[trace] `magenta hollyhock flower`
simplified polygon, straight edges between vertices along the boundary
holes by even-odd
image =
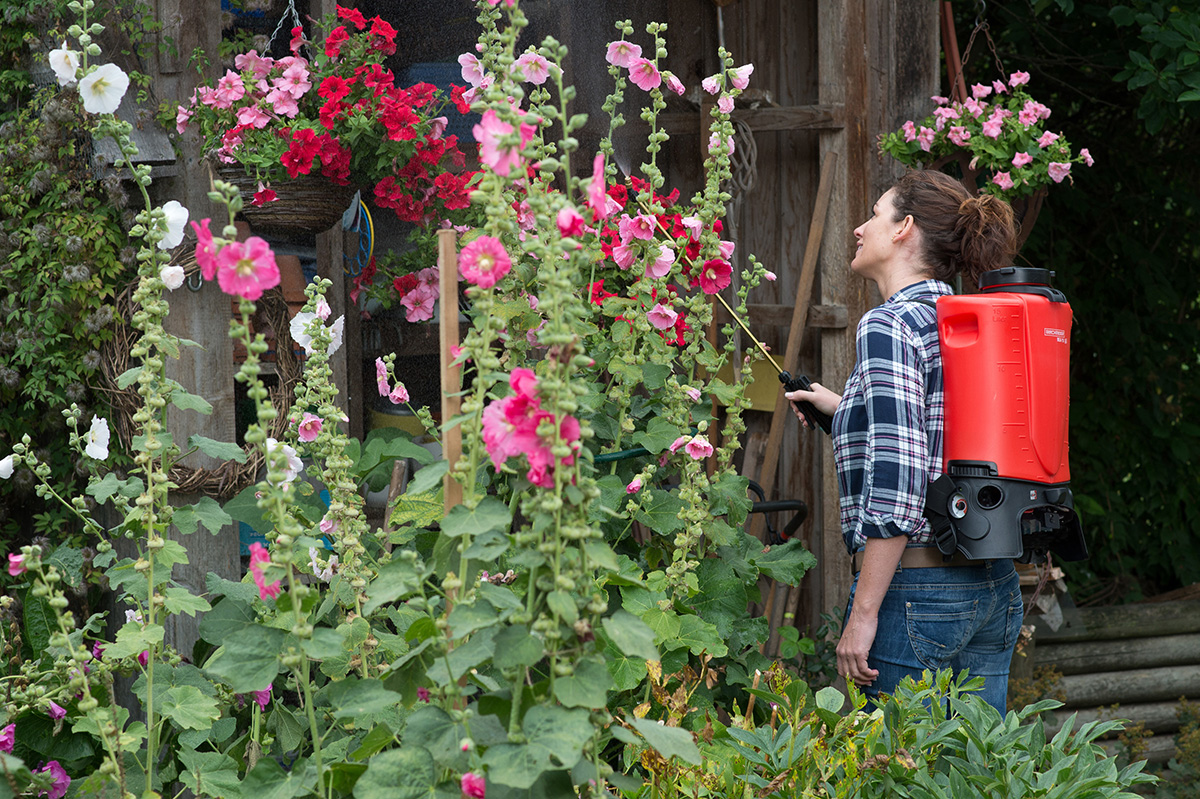
[[[700,288],[706,294],[714,294],[728,287],[731,281],[732,268],[730,262],[719,259],[710,259],[704,263],[699,279]]]
[[[194,221],[190,223],[197,235],[196,259],[201,269],[202,276],[206,280],[212,280],[215,276],[217,271],[216,258],[216,249],[212,234],[209,228],[210,219],[206,218],[198,223]]]
[[[463,795],[469,799],[485,799],[486,785],[484,777],[467,771],[461,778],[461,787]]]
[[[142,668],[147,667],[149,660],[149,650],[143,650],[137,657],[137,661]]]
[[[15,745],[15,723],[10,723],[0,731],[0,751],[11,754]]]
[[[737,89],[741,90],[745,90],[748,86],[749,79],[754,70],[754,64],[747,64],[730,70],[729,71],[729,76],[731,84]]]
[[[250,557],[249,569],[260,594],[260,599],[265,600],[269,597],[274,598],[279,596],[281,592],[281,582],[277,580],[270,584],[266,584],[262,571],[262,567],[271,561],[269,552],[258,541],[249,545]]]
[[[593,164],[593,176],[588,188],[587,203],[595,214],[597,219],[604,219],[609,215],[606,188],[605,163],[605,155],[601,152],[595,156]]]
[[[636,476],[626,487],[627,494],[637,493],[643,486],[643,482],[640,476]]]
[[[584,228],[584,220],[581,214],[574,207],[568,206],[561,209],[557,214],[556,221],[560,234],[564,237],[577,237],[583,234]]]
[[[685,391],[686,394],[692,402],[696,403],[700,402],[702,395],[701,391],[695,387],[688,387]]]
[[[273,684],[269,684],[267,688],[263,690],[255,691],[251,691],[254,701],[258,704],[261,709],[265,710],[271,698],[272,692]]]
[[[696,460],[701,460],[712,455],[714,451],[713,447],[706,437],[698,434],[690,439],[684,448],[688,455]]]
[[[1014,88],[1028,83],[1030,79],[1030,74],[1027,72],[1017,71],[1010,74],[1009,81],[1009,85]]]
[[[993,176],[992,181],[1003,190],[1008,190],[1013,188],[1015,184],[1012,180],[1009,172],[998,172]]]
[[[1046,148],[1055,142],[1059,137],[1059,135],[1055,133],[1047,131],[1038,139],[1038,145],[1042,148]]]
[[[545,57],[537,53],[527,52],[518,57],[513,64],[513,68],[521,73],[525,81],[535,85],[543,85],[550,76],[550,63]]]
[[[1012,160],[1012,165],[1015,167],[1020,167],[1028,164],[1033,161],[1033,157],[1028,154],[1023,152],[1020,152],[1015,154]]]
[[[1068,175],[1071,167],[1071,163],[1051,162],[1048,167],[1048,174],[1055,183],[1061,183]]]
[[[625,242],[632,238],[647,240],[654,237],[656,220],[653,216],[646,214],[639,214],[632,217],[623,213],[618,224],[618,231],[621,241]]]
[[[469,282],[482,288],[491,288],[510,271],[512,265],[510,257],[500,241],[494,237],[482,235],[464,246],[460,252],[459,261],[460,275]]]
[[[642,49],[639,45],[623,40],[617,40],[607,45],[606,60],[609,64],[619,67],[630,68],[635,59],[641,57]]]
[[[684,85],[675,75],[668,73],[664,73],[667,88],[681,97],[685,93],[686,89]]]
[[[38,774],[45,773],[49,773],[53,779],[53,784],[49,789],[41,794],[48,797],[48,799],[62,799],[66,794],[70,784],[71,780],[69,776],[57,760],[51,760],[43,767],[34,772]]]
[[[659,330],[664,330],[673,327],[678,317],[678,313],[659,301],[646,315],[648,320],[652,326]]]
[[[684,435],[679,437],[670,445],[669,450],[670,453],[674,453],[691,441],[691,436]]]
[[[260,237],[252,236],[244,242],[232,242],[224,246],[216,257],[218,285],[226,293],[254,301],[260,299],[263,292],[279,284],[280,275],[271,246]]]
[[[538,377],[530,368],[520,367],[513,370],[509,377],[510,386],[516,395],[531,400],[537,400]]]
[[[10,553],[8,556],[8,572],[11,576],[16,577],[27,571],[27,567],[24,565],[25,555]]]
[[[105,646],[101,641],[98,640],[93,642],[92,653],[93,658],[98,660],[102,658],[103,653]]]
[[[417,695],[419,700],[426,703],[430,702],[430,693],[428,689],[423,686],[419,686],[417,689]]]
[[[644,58],[638,58],[633,60],[629,67],[631,82],[646,92],[661,86],[662,82],[661,74],[653,62]]]
[[[514,127],[500,120],[494,109],[490,109],[483,114],[480,123],[474,126],[473,135],[480,144],[480,161],[501,176],[507,176],[514,167],[520,168],[522,161],[520,152],[531,140],[535,131],[535,127],[524,122],[519,125],[519,142],[517,146],[502,143],[503,138],[513,133]]]
[[[676,252],[664,243],[659,249],[659,254],[657,258],[646,266],[645,275],[652,278],[663,278],[669,274],[676,259]]]
[[[322,421],[321,417],[305,411],[298,426],[298,436],[299,440],[306,443],[310,443],[316,440],[322,428]]]
[[[48,715],[54,720],[58,720],[64,718],[66,714],[66,710],[52,700],[49,703]]]

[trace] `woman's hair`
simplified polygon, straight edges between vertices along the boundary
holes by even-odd
[[[974,196],[957,180],[940,171],[910,171],[893,186],[893,204],[899,221],[910,214],[922,234],[923,258],[937,280],[948,281],[961,272],[977,284],[983,272],[1011,265],[1016,253],[1016,232],[1013,211],[1008,203],[993,195]]]

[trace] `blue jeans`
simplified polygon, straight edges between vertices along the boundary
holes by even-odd
[[[978,566],[965,566],[897,569],[879,612],[877,634],[867,660],[870,667],[879,671],[879,677],[862,691],[872,698],[892,693],[903,677],[910,674],[919,679],[922,671],[950,668],[957,672],[967,668],[972,677],[981,676],[986,680],[980,696],[1004,715],[1006,711],[1008,677],[1011,659],[1023,619],[1023,604],[1018,577],[1011,560],[992,560]],[[846,613],[848,619],[858,581],[855,577]]]

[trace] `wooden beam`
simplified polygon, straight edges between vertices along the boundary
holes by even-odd
[[[1039,648],[1051,642],[1113,640],[1196,633],[1200,633],[1200,600],[1182,600],[1173,602],[1080,609],[1077,618],[1068,617],[1057,632],[1041,625],[1036,634]]]
[[[747,321],[752,328],[772,326],[790,326],[795,306],[783,304],[761,304],[749,303],[747,307]],[[847,326],[848,313],[845,307],[833,305],[810,305],[807,314],[807,327],[812,328],[839,329]],[[733,318],[723,306],[718,306],[715,310],[715,319],[720,324],[735,324]]]
[[[459,344],[458,307],[458,277],[456,232],[452,229],[437,231],[441,297],[440,326],[440,350],[443,437],[442,441],[443,455],[453,469],[461,454],[461,425],[445,428],[453,418],[459,415],[460,409],[461,366],[453,364],[455,357],[453,352]],[[463,487],[450,473],[444,477],[444,509],[447,514],[463,501]]]
[[[732,120],[745,122],[754,132],[812,130],[836,130],[844,127],[844,108],[840,105],[804,105],[787,107],[770,107],[734,110],[730,115]],[[658,123],[661,129],[672,135],[697,135],[696,117],[694,113],[665,113],[658,116]],[[707,131],[709,119],[706,114],[702,119],[703,130]],[[635,124],[631,123],[627,126],[631,132],[636,132]]]
[[[1035,648],[1033,657],[1034,665],[1052,665],[1064,675],[1081,674],[1090,672],[1186,665],[1200,663],[1200,633],[1132,638],[1117,640],[1084,641],[1064,643],[1043,643]]]

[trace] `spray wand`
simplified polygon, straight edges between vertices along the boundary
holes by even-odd
[[[714,293],[716,297],[751,340],[755,344],[778,373],[779,379],[787,391],[804,390],[811,390],[811,383],[805,375],[801,374],[794,377],[787,371],[781,368],[770,354],[765,346],[753,335],[746,324],[740,319],[727,302],[719,293]],[[809,426],[814,428],[819,426],[827,435],[831,433],[831,417],[816,409],[810,402],[803,401],[792,403],[803,415]]]

